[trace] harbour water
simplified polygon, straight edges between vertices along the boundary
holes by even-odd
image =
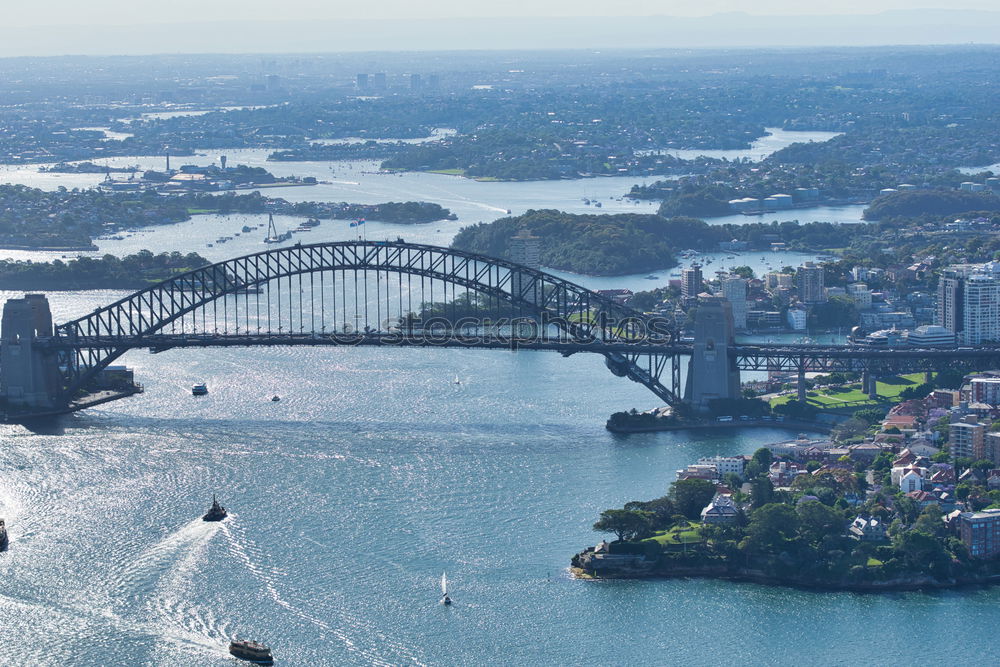
[[[0,430],[0,500],[11,531],[11,549],[0,556],[0,612],[4,651],[19,664],[229,664],[224,645],[232,634],[266,641],[283,665],[384,664],[468,665],[605,663],[706,665],[737,658],[742,664],[771,664],[791,643],[807,662],[818,664],[889,664],[930,654],[947,636],[953,664],[978,664],[992,649],[992,639],[980,629],[1000,620],[1000,592],[993,589],[877,596],[815,592],[699,580],[582,582],[566,576],[569,555],[601,538],[589,528],[601,509],[663,494],[675,470],[701,456],[744,453],[795,433],[764,429],[617,436],[604,431],[603,420],[611,410],[655,403],[642,387],[611,375],[596,356],[546,353],[332,348],[131,353],[125,359],[146,386],[146,394],[70,417],[59,434],[36,434],[14,426]],[[57,319],[88,311],[116,295],[105,293],[53,294]],[[220,525],[199,521],[215,492],[234,516]],[[438,606],[438,581],[445,570],[453,584],[454,607]],[[190,385],[206,381],[210,395],[192,398]]]
[[[615,436],[602,427],[610,411],[657,404],[645,388],[610,374],[596,355],[423,349],[292,348],[130,352],[122,361],[133,368],[146,393],[67,418],[45,433],[0,426],[0,511],[10,529],[11,549],[0,557],[0,646],[11,665],[230,665],[226,644],[233,635],[266,642],[281,665],[718,664],[775,664],[793,646],[801,664],[896,664],[946,652],[950,664],[979,664],[995,651],[988,627],[1000,620],[1000,591],[993,589],[887,595],[824,593],[701,580],[582,582],[567,576],[569,556],[602,537],[589,529],[600,510],[664,494],[676,470],[702,456],[748,453],[765,443],[796,435],[776,428]],[[286,189],[302,198],[365,201],[424,199],[451,206],[465,222],[478,213],[492,220],[499,208],[582,207],[580,195],[608,197],[624,191],[614,179],[536,184],[479,184],[447,176],[362,176],[350,184]],[[201,227],[241,227],[237,217],[193,221],[128,237],[101,251],[195,250],[215,259],[263,249],[257,238],[204,249]],[[89,312],[124,293],[99,291],[50,293],[57,322]],[[368,233],[447,244],[460,222],[417,226],[368,226]],[[200,521],[215,492],[232,516],[220,525]],[[590,287],[656,285],[635,275],[621,279],[578,278]],[[453,607],[438,605],[438,582],[445,570],[452,585]],[[316,240],[336,239],[347,227],[324,221]],[[190,396],[195,382],[208,383],[208,397]]]

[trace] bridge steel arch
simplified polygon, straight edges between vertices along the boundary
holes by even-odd
[[[620,344],[616,350],[594,351],[604,355],[610,371],[644,385],[672,406],[678,404],[679,366],[677,354],[623,349],[621,344],[632,345],[638,342],[668,347],[676,340],[668,321],[649,317],[602,295],[548,273],[492,257],[454,249],[399,241],[350,241],[286,246],[220,262],[165,280],[55,328],[54,340],[65,376],[64,389],[68,396],[85,387],[97,374],[129,349],[142,346],[148,337],[150,349],[161,347],[159,335],[191,314],[211,306],[227,296],[241,294],[248,303],[248,294],[274,281],[329,272],[370,272],[405,275],[433,280],[454,287],[478,293],[558,330],[559,334],[583,351],[595,342]],[[672,387],[665,386],[659,378],[672,363]],[[250,340],[253,332],[244,330],[243,336]],[[238,321],[235,335],[240,337]]]

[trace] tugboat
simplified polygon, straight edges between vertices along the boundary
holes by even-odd
[[[200,396],[207,395],[208,393],[207,385],[204,383],[195,384],[192,388],[192,395],[196,396]]]
[[[203,517],[203,521],[210,522],[216,522],[222,520],[228,516],[226,509],[218,503],[215,495],[213,493],[213,503],[210,509]]]
[[[230,654],[239,659],[256,664],[265,665],[273,665],[274,663],[270,648],[254,641],[233,639],[230,644],[229,649]]]
[[[8,548],[9,542],[8,534],[6,528],[4,519],[0,519],[0,552],[4,551]]]

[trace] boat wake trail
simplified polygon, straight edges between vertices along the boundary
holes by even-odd
[[[141,554],[125,567],[117,578],[117,584],[111,594],[121,605],[128,607],[145,602],[160,582],[180,562],[189,562],[193,554],[200,556],[211,537],[218,531],[218,524],[203,521],[199,518],[188,523]]]
[[[225,628],[215,618],[202,614],[202,609],[190,603],[179,591],[186,591],[213,537],[219,530],[219,523],[206,522],[198,518],[188,523],[135,558],[121,573],[112,594],[112,613],[121,618],[143,618],[139,626],[151,635],[175,645],[223,654],[228,635]]]
[[[233,521],[220,527],[226,537],[235,556],[242,561],[247,569],[264,587],[273,602],[296,617],[312,625],[341,642],[349,651],[364,658],[369,664],[390,667],[396,663],[385,659],[373,651],[360,646],[348,636],[344,629],[336,627],[325,621],[290,603],[281,596],[275,585],[275,581],[277,573],[259,565],[254,557],[260,551],[241,531],[238,522]],[[416,664],[420,664],[414,660],[410,660]]]

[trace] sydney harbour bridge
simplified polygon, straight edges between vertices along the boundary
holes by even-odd
[[[671,320],[635,311],[617,301],[550,274],[504,260],[453,249],[396,241],[333,242],[283,247],[220,262],[170,278],[69,322],[53,323],[45,295],[33,294],[6,302],[0,327],[0,397],[5,421],[16,422],[80,409],[135,393],[140,387],[117,379],[108,367],[126,352],[138,348],[156,351],[197,347],[314,346],[375,346],[551,350],[569,357],[579,353],[601,354],[612,374],[643,384],[665,403],[705,409],[712,399],[739,397],[740,370],[795,371],[801,380],[808,371],[858,371],[872,392],[877,377],[905,372],[937,370],[956,360],[982,367],[1000,365],[1000,346],[925,350],[874,349],[852,346],[737,344],[728,305],[721,297],[702,300],[696,314],[693,340],[682,343]],[[681,373],[684,357],[689,358],[684,381]]]

